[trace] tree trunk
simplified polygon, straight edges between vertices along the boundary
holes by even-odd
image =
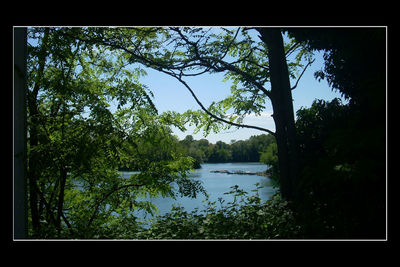
[[[38,158],[36,154],[33,150],[38,144],[38,139],[37,124],[38,126],[37,117],[38,113],[36,100],[30,93],[28,102],[29,108],[29,115],[31,118],[31,124],[29,128],[29,141],[30,149],[27,175],[29,183],[29,199],[31,215],[33,231],[36,238],[39,233],[40,226],[39,221],[38,196],[38,188],[37,184],[38,174],[37,172]]]
[[[60,186],[58,199],[57,212],[57,224],[56,226],[58,234],[59,238],[61,234],[61,218],[63,214],[64,195],[65,187],[67,176],[67,169],[65,165],[65,163],[63,159],[61,159],[60,162]],[[63,145],[65,138],[64,140],[65,134],[65,111],[66,113],[65,107],[65,103],[63,103],[62,112],[61,136],[61,142]]]
[[[39,120],[38,118],[39,114],[38,109],[37,98],[41,84],[47,55],[46,46],[48,38],[49,29],[46,27],[42,43],[40,54],[38,57],[38,73],[33,90],[31,91],[28,90],[28,102],[29,116],[31,120],[29,127],[29,138],[30,152],[28,156],[29,161],[27,174],[29,185],[29,199],[32,222],[33,231],[35,237],[38,237],[40,230],[40,217],[38,204],[38,200],[39,192],[37,183],[39,176],[37,168],[39,161],[38,155],[33,150],[37,147],[38,143],[38,130]]]
[[[296,132],[292,99],[288,68],[287,66],[282,37],[280,30],[277,28],[259,28],[258,31],[261,35],[260,38],[264,41],[268,48],[269,65],[271,80],[271,100],[274,112],[273,116],[276,128],[276,137],[278,152],[280,179],[280,184],[282,197],[288,200],[294,200],[296,194],[296,189],[298,173],[298,169]]]
[[[61,167],[60,172],[60,188],[58,200],[57,211],[57,222],[56,220],[57,225],[56,226],[59,238],[61,235],[61,219],[63,215],[64,194],[67,175],[67,171],[65,167]]]

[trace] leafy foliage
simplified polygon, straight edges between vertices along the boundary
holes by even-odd
[[[279,171],[277,146],[276,142],[271,142],[267,148],[262,152],[260,158],[260,162],[264,163],[270,166],[268,170],[267,171],[268,176],[272,179],[274,186],[279,186]]]
[[[163,216],[155,218],[150,228],[141,232],[133,238],[146,239],[276,239],[295,238],[301,236],[301,227],[297,225],[294,220],[293,213],[288,206],[287,202],[282,200],[279,194],[274,195],[271,199],[263,203],[257,194],[248,196],[248,193],[238,188],[238,186],[233,186],[231,191],[224,193],[234,196],[233,201],[226,203],[220,198],[218,201],[222,208],[216,208],[217,202],[206,200],[206,205],[202,211],[195,210],[189,213],[179,206],[175,206],[172,211]],[[256,183],[257,189],[251,191],[257,191],[260,187]]]
[[[385,191],[381,179],[382,164],[378,153],[381,148],[370,145],[374,137],[367,132],[361,132],[355,127],[358,117],[351,113],[351,106],[343,105],[337,98],[329,102],[320,100],[314,102],[311,108],[298,111],[297,127],[299,134],[302,164],[302,181],[298,188],[304,193],[298,209],[299,217],[310,235],[320,235],[324,237],[341,237],[339,238],[374,236],[382,230],[384,215],[384,199],[381,194]],[[372,229],[373,224],[380,228]]]
[[[28,116],[28,160],[30,227],[30,236],[38,238],[87,238],[98,236],[100,230],[130,217],[134,209],[144,209],[151,213],[155,207],[150,203],[136,201],[137,197],[146,195],[153,196],[175,196],[173,183],[178,184],[178,192],[187,196],[195,197],[197,192],[204,191],[198,182],[189,180],[187,175],[192,166],[192,159],[177,153],[174,149],[175,140],[164,120],[159,117],[151,99],[152,93],[138,81],[143,72],[128,66],[129,62],[125,55],[114,51],[111,55],[108,47],[90,43],[71,37],[78,32],[86,30],[89,35],[102,34],[102,30],[96,33],[90,29],[72,28],[29,28],[29,39],[28,83],[29,91]],[[137,170],[131,177],[123,179],[118,169],[122,167]],[[116,111],[109,108],[111,101],[117,105]]]
[[[212,130],[217,133],[223,128],[228,129],[232,125],[221,120],[227,121],[231,123],[241,124],[244,116],[251,113],[260,114],[266,107],[266,97],[271,93],[265,86],[269,81],[268,50],[264,42],[259,39],[251,29],[238,27],[217,28],[203,27],[152,27],[146,28],[135,27],[131,28],[91,28],[82,30],[78,29],[73,33],[77,38],[90,44],[100,44],[107,47],[112,51],[121,51],[124,56],[131,63],[138,63],[171,76],[186,85],[196,99],[195,93],[185,81],[185,77],[196,76],[206,73],[224,73],[225,81],[229,80],[233,82],[231,89],[231,95],[221,101],[212,103],[209,107],[204,107],[200,101],[196,100],[203,110],[195,111],[189,110],[183,114],[168,111],[168,117],[178,116],[178,120],[185,118],[186,122],[196,125],[198,130],[203,129],[206,135]],[[302,65],[304,60],[310,61],[312,54],[303,44],[289,37],[289,41],[284,48],[290,61],[289,71],[292,78],[299,77],[298,70]],[[267,132],[271,131],[263,129]]]

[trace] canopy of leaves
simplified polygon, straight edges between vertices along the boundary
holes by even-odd
[[[29,92],[28,117],[28,155],[30,179],[29,183],[38,189],[29,191],[29,196],[32,200],[37,193],[37,203],[30,202],[30,210],[37,209],[39,214],[39,231],[32,228],[32,218],[30,213],[30,235],[38,238],[93,237],[102,229],[132,216],[134,209],[144,209],[149,212],[154,212],[155,208],[150,202],[138,201],[139,197],[148,196],[173,196],[179,192],[184,195],[195,197],[198,192],[203,190],[198,182],[189,180],[187,175],[192,167],[192,159],[176,153],[174,149],[175,139],[172,135],[165,120],[158,116],[157,111],[152,102],[152,92],[138,81],[144,73],[138,68],[133,68],[125,54],[111,51],[109,47],[91,43],[72,37],[81,32],[86,31],[95,38],[104,33],[82,28],[28,28],[28,84]],[[127,178],[121,178],[120,167],[138,171]],[[117,108],[112,110],[111,103]]]
[[[217,132],[222,128],[233,126],[243,127],[242,121],[244,116],[251,113],[260,114],[266,107],[266,99],[270,93],[267,87],[269,80],[269,72],[267,56],[267,47],[256,35],[253,29],[237,27],[222,27],[218,28],[206,27],[179,27],[141,28],[135,27],[133,28],[91,28],[87,30],[74,32],[74,36],[80,40],[95,44],[101,44],[108,47],[113,51],[119,50],[132,63],[139,63],[147,67],[152,68],[175,78],[187,87],[201,108],[201,111],[188,111],[182,114],[168,113],[168,117],[175,116],[186,117],[186,120],[197,126],[197,130],[203,129],[206,136],[211,130]],[[205,73],[224,73],[225,81],[229,80],[233,82],[230,96],[218,102],[213,102],[209,107],[205,107],[197,98],[195,92],[185,80],[185,77],[201,75]],[[299,77],[299,68],[303,67],[304,61],[311,60],[311,53],[300,42],[290,39],[285,45],[286,55],[290,61],[288,65],[291,78]],[[271,130],[259,128],[272,134]]]

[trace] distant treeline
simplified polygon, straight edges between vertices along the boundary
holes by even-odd
[[[183,140],[179,140],[177,136],[173,135],[171,130],[168,128],[149,139],[141,138],[130,144],[126,141],[124,148],[132,153],[139,153],[150,162],[164,160],[172,159],[167,155],[166,151],[172,150],[177,155],[188,156],[194,159],[193,166],[196,169],[201,168],[201,163],[215,163],[238,162],[262,162],[271,166],[270,171],[274,171],[277,164],[277,151],[275,138],[271,135],[264,134],[253,136],[246,140],[231,140],[229,144],[219,141],[214,144],[205,139],[195,140],[192,135],[187,135]],[[135,166],[136,159],[130,158],[130,168],[120,164],[119,171],[141,171],[141,166]],[[273,176],[272,172],[270,175]]]
[[[261,134],[263,135],[253,136],[246,140],[231,140],[230,144],[220,141],[219,141],[214,144],[205,139],[198,140],[194,140],[192,135],[187,135],[183,140],[179,141],[179,148],[183,154],[190,156],[195,159],[197,169],[200,163],[215,163],[238,162],[259,162],[262,153],[266,151],[269,146],[275,142],[275,138],[271,135]]]

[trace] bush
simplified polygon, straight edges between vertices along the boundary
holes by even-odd
[[[234,200],[225,204],[221,198],[217,201],[221,204],[221,208],[217,210],[216,201],[206,200],[207,204],[201,212],[197,210],[190,212],[185,211],[183,207],[179,206],[173,207],[172,211],[163,216],[159,216],[154,219],[150,228],[142,231],[135,237],[141,239],[276,239],[295,238],[299,236],[301,231],[301,227],[296,225],[294,220],[293,213],[289,207],[287,202],[282,200],[278,192],[263,204],[258,194],[254,195],[250,195],[236,186],[233,186],[231,192],[224,193],[233,195]],[[252,191],[258,191],[259,187]]]

